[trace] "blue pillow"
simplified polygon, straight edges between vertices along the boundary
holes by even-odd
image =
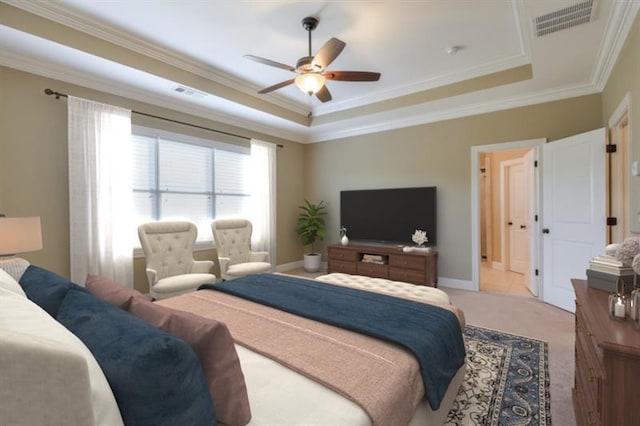
[[[102,300],[87,292],[70,289],[59,307],[57,320],[82,340],[92,353],[103,371],[112,389],[125,424],[139,426],[216,425],[215,413],[205,377],[199,361],[190,346],[183,341],[154,327],[126,312]]]
[[[38,305],[55,318],[57,315],[59,307],[67,293],[71,288],[75,288],[81,291],[86,291],[81,287],[58,275],[48,270],[33,265],[29,265],[19,282],[29,299]]]

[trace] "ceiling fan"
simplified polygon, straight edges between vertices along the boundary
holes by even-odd
[[[325,84],[326,80],[347,81],[379,81],[380,73],[374,72],[352,71],[327,71],[326,67],[330,65],[346,46],[344,42],[336,38],[332,38],[323,45],[314,57],[311,53],[311,32],[316,29],[319,21],[316,17],[305,17],[302,21],[302,26],[308,33],[308,56],[303,57],[298,60],[295,68],[291,66],[267,59],[252,55],[244,55],[245,58],[267,65],[297,73],[297,77],[279,83],[261,90],[257,93],[265,94],[287,86],[294,83],[304,92],[310,96],[314,94],[322,102],[326,102],[332,99],[331,95]]]

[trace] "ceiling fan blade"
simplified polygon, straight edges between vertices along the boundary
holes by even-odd
[[[271,92],[289,85],[293,83],[294,83],[295,79],[290,79],[269,87],[263,89],[257,92],[260,94],[265,94]]]
[[[323,70],[339,55],[346,45],[344,42],[336,38],[332,38],[324,44],[320,49],[314,58],[312,62],[313,69]]]
[[[316,93],[317,98],[322,102],[326,102],[331,101],[332,97],[326,85],[323,85],[321,89]]]
[[[252,55],[243,55],[243,57],[260,63],[278,68],[284,69],[290,71],[296,71],[294,70],[296,69],[291,66],[274,61],[260,57]]]
[[[378,81],[381,74],[376,72],[349,71],[328,71],[323,74],[325,78],[329,80],[346,81]]]

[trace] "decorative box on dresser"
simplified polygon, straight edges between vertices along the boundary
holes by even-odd
[[[420,251],[403,252],[402,247],[381,245],[351,244],[346,246],[335,244],[328,246],[328,273],[339,272],[381,278],[412,283],[419,285],[424,285],[437,287],[437,279],[438,275],[437,266],[438,253],[434,250],[428,252]],[[379,257],[382,263],[371,263],[363,261],[366,255]]]
[[[588,286],[585,280],[572,279],[572,284],[576,294],[575,378],[573,393],[573,404],[578,426],[640,426],[640,331],[634,330],[631,322],[611,319],[608,314],[608,293]]]

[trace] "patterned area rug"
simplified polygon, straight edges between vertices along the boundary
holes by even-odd
[[[548,348],[546,342],[483,328],[467,325],[464,334],[467,351],[467,368],[464,381],[446,421],[445,425],[460,425],[507,426],[515,425],[546,426],[551,425],[548,362]]]

